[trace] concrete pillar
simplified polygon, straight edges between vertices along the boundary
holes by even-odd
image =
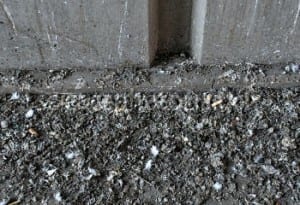
[[[292,61],[300,62],[300,0],[228,0],[193,0],[192,29],[191,41],[192,53],[197,62],[201,64],[221,64],[225,62],[234,63],[248,62],[259,63],[272,63]]]
[[[104,68],[115,67],[126,64],[130,64],[148,66],[154,57],[157,45],[157,18],[151,18],[156,15],[157,5],[157,0],[44,0],[0,0],[0,69],[12,68],[15,69],[27,69],[38,68],[42,69],[55,68]]]

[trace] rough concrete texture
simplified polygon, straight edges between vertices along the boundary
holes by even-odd
[[[191,19],[192,1],[188,0],[163,0],[159,2],[159,11],[158,9],[159,15],[159,44],[158,53],[174,53],[184,51],[188,51],[190,43],[190,25]]]
[[[46,1],[28,0],[0,0],[0,69],[7,68],[37,68],[86,67],[90,68],[95,67],[106,67],[129,63],[134,64],[149,65],[153,52],[149,46],[155,46],[155,42],[149,37],[150,30],[153,30],[153,26],[148,24],[149,20],[149,9],[156,1],[140,0],[139,1],[133,0],[91,0],[87,1],[79,0],[67,0],[63,1],[53,0]]]
[[[213,1],[199,0],[194,0],[194,6],[200,4],[203,8],[207,3],[206,16],[199,12],[194,13],[196,20],[195,26],[199,25],[199,27],[195,28],[192,35],[192,39],[199,39],[199,41],[192,43],[193,49],[193,54],[201,64],[221,63],[227,61],[231,63],[235,63],[244,61],[258,63],[271,63],[291,61],[300,61],[300,24],[299,20],[300,4],[300,0],[239,0],[241,1],[231,0],[226,1],[218,0]],[[203,18],[205,18],[205,26],[203,27]]]
[[[163,61],[158,65],[151,68],[126,67],[115,69],[105,69],[101,70],[95,69],[89,69],[88,73],[86,69],[76,70],[72,69],[50,70],[35,70],[31,71],[27,70],[10,70],[0,71],[0,94],[19,92],[26,92],[43,94],[72,93],[106,93],[133,92],[191,92],[205,91],[212,88],[230,87],[237,88],[249,88],[253,87],[276,88],[294,87],[300,85],[300,65],[292,64],[286,65],[282,64],[272,65],[261,65],[249,64],[205,66],[198,66],[190,59],[174,57],[167,61]]]

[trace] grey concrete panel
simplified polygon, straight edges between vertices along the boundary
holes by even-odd
[[[164,53],[168,52],[173,53],[184,51],[188,51],[190,43],[190,28],[191,20],[192,0],[160,0],[159,3],[159,11],[158,9],[159,15],[159,45],[158,50],[160,53]]]
[[[90,0],[88,1],[80,0],[0,0],[0,69],[5,68],[50,68],[73,67],[97,67],[101,68],[112,67],[129,63],[148,66],[152,58],[156,44],[156,38],[151,39],[152,43],[150,45],[150,31],[154,26],[148,24],[150,11],[148,11],[150,4],[155,10],[155,1],[150,3],[146,0]]]
[[[232,63],[239,63],[243,61],[257,63],[273,63],[291,61],[300,62],[300,0],[238,0],[215,0],[213,1],[207,1],[206,17],[197,18],[194,26],[201,25],[199,29],[195,29],[192,34],[192,39],[201,39],[201,35],[203,35],[202,45],[197,45],[200,41],[192,43],[193,47],[193,54],[200,64],[215,64],[227,62]],[[202,19],[205,18],[205,25],[201,31]],[[197,4],[204,0],[194,0],[194,4]]]

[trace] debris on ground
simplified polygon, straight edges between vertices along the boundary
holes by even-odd
[[[241,89],[224,87],[219,89],[212,89],[205,92],[166,92],[156,93],[142,92],[134,93],[128,92],[107,94],[49,95],[38,95],[19,93],[19,100],[11,100],[11,95],[0,95],[0,118],[1,122],[0,137],[0,203],[5,204],[19,200],[21,204],[203,204],[210,205],[210,200],[222,202],[234,199],[237,203],[230,204],[273,204],[278,203],[295,205],[300,203],[300,169],[299,164],[300,126],[299,122],[300,106],[300,87],[275,89],[252,87]],[[28,132],[34,136],[38,136],[38,130],[42,131],[43,137],[28,137]],[[23,115],[30,111],[27,119]]]
[[[28,130],[31,135],[37,137],[39,136],[39,133],[33,128],[31,128]]]

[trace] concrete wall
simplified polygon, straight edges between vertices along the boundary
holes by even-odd
[[[87,67],[97,67],[101,68],[112,67],[129,63],[147,66],[152,60],[157,43],[157,37],[150,37],[150,33],[153,33],[157,23],[155,20],[149,22],[149,14],[153,15],[155,8],[156,0],[87,0],[0,0],[0,68],[36,68]]]
[[[174,53],[191,51],[197,62],[201,64],[221,64],[225,62],[239,63],[244,61],[258,63],[272,63],[292,61],[300,62],[300,0],[177,0],[39,0],[0,0],[0,69],[30,69],[37,68],[41,69],[58,68],[103,68],[116,67],[129,64],[145,66],[149,66],[157,53]]]
[[[192,43],[192,47],[193,54],[199,63],[204,64],[208,64],[223,63],[227,61],[231,63],[239,63],[244,61],[258,63],[272,63],[292,61],[300,61],[300,0],[225,0],[227,1],[219,0],[194,0]]]

